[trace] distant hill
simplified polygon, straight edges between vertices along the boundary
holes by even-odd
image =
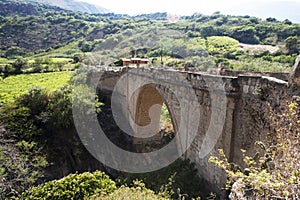
[[[195,14],[191,16],[182,16],[178,23],[168,23],[166,13],[143,14],[136,16],[109,13],[101,14],[92,14],[75,12],[51,5],[43,4],[36,2],[29,2],[29,0],[0,0],[0,56],[9,54],[10,51],[16,51],[16,46],[26,53],[35,53],[41,51],[50,51],[57,48],[62,47],[74,41],[84,41],[80,45],[84,52],[92,51],[96,43],[101,43],[102,47],[107,39],[109,48],[113,44],[117,44],[123,40],[130,41],[135,35],[136,31],[142,30],[146,31],[152,27],[173,30],[181,32],[190,38],[207,38],[211,36],[227,36],[237,40],[241,43],[252,44],[271,45],[275,46],[284,44],[286,39],[291,36],[296,37],[300,37],[300,24],[295,24],[289,20],[279,21],[273,18],[269,18],[264,20],[246,15],[244,16],[237,16],[225,15],[217,12],[211,15]],[[62,4],[68,2],[76,2],[72,0],[63,0],[60,2],[57,0],[33,0],[36,1],[50,1]],[[129,42],[127,46],[134,46]],[[166,24],[161,22],[165,20]]]
[[[102,7],[84,2],[82,2],[74,0],[26,0],[24,1],[32,2],[36,2],[60,7],[67,10],[85,12],[91,14],[101,14],[110,12],[110,11]]]
[[[62,12],[67,11],[59,7],[47,5],[36,3],[22,1],[10,0],[0,0],[0,16],[7,17],[12,17],[19,16],[23,17],[30,16],[40,16],[47,12],[53,12],[58,11],[58,12],[62,11]]]
[[[33,51],[61,46],[74,40],[84,37],[88,34],[89,29],[93,29],[90,26],[89,21],[97,21],[100,20],[87,14],[80,14],[57,7],[38,3],[27,2],[23,1],[1,0],[0,3],[0,51],[16,47],[16,46],[28,51]]]

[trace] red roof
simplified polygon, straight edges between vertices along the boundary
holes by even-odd
[[[125,58],[121,60],[124,61],[149,61],[149,59],[133,58],[129,59]]]

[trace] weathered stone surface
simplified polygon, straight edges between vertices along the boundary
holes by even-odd
[[[133,119],[141,125],[145,125],[149,124],[149,113],[151,106],[164,102],[168,106],[172,119],[172,121],[175,132],[180,128],[187,131],[185,141],[191,140],[190,135],[193,134],[189,131],[196,128],[197,132],[196,136],[184,156],[195,163],[201,177],[208,181],[211,187],[217,192],[221,191],[225,185],[226,176],[222,170],[208,162],[209,157],[218,155],[218,149],[223,149],[230,162],[234,162],[243,165],[241,149],[245,149],[250,154],[255,153],[255,142],[265,140],[270,132],[268,121],[269,114],[267,104],[269,104],[274,108],[279,107],[281,102],[288,97],[288,82],[275,78],[255,74],[239,76],[220,76],[204,74],[197,72],[183,72],[141,68],[137,71],[129,71],[131,82],[123,85],[128,88],[127,92],[131,90],[138,84],[140,84],[139,79],[152,80],[153,84],[147,85],[137,90],[130,101],[126,102],[126,94],[120,97],[121,104],[128,105]],[[99,91],[112,91],[119,78],[127,72],[104,72],[98,87]],[[173,91],[162,85],[167,84],[174,86],[176,93],[184,97],[184,104],[189,106],[188,111],[193,113],[195,105],[199,106],[200,112],[199,123],[191,122],[187,115],[181,112],[181,104]],[[297,69],[291,83],[294,86],[300,84],[300,66]],[[197,98],[193,100],[188,94],[193,91]],[[159,118],[159,112],[154,112],[152,117],[155,119]],[[188,127],[179,127],[182,120]],[[177,145],[179,153],[181,146],[185,144],[181,143]],[[205,154],[207,148],[210,152]],[[299,66],[299,56],[297,61]],[[195,128],[195,124],[200,124]],[[155,123],[159,123],[157,119]]]
[[[289,78],[289,85],[290,89],[293,94],[299,95],[300,91],[300,55],[296,58],[294,66]]]

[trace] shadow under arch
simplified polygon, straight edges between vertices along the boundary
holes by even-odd
[[[145,151],[147,152],[159,149],[166,145],[171,140],[177,132],[180,121],[180,108],[176,110],[174,106],[179,105],[179,102],[172,91],[170,91],[165,87],[161,85],[157,84],[149,83],[151,84],[146,84],[141,87],[132,95],[130,100],[134,106],[131,113],[131,116],[134,122],[133,128],[136,135],[133,140],[134,145],[141,147],[148,147],[148,149],[140,149],[141,151]],[[164,131],[161,126],[161,112],[164,103],[170,116],[172,128],[172,135],[164,135]],[[149,149],[149,145],[152,145],[152,149]]]

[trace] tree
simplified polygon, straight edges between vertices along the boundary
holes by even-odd
[[[12,66],[14,69],[13,73],[16,74],[18,74],[22,72],[22,68],[23,70],[27,65],[27,60],[22,57],[18,57],[12,64]]]
[[[84,41],[80,41],[78,44],[79,49],[83,52],[91,52],[94,48],[94,43],[92,42],[88,42],[90,41],[82,40]]]
[[[288,37],[285,41],[285,46],[287,50],[289,55],[294,54],[298,54],[299,52],[300,46],[300,42],[297,36],[292,36]]]
[[[206,38],[210,36],[218,35],[217,32],[216,28],[213,26],[206,26],[202,28],[201,27],[200,33],[202,37]]]
[[[232,37],[240,41],[241,42],[249,44],[258,44],[259,42],[259,40],[257,36],[256,37],[256,32],[255,28],[248,26],[244,26],[246,27],[239,27],[233,30]]]
[[[75,63],[82,62],[83,61],[83,57],[85,57],[81,54],[75,54],[73,57],[73,62]]]
[[[286,19],[282,22],[287,25],[292,25],[292,22],[290,20]]]
[[[270,22],[277,22],[279,21],[275,18],[270,17],[265,19],[267,20],[265,21]]]
[[[11,46],[13,47],[8,48],[4,55],[6,56],[4,57],[8,57],[23,56],[25,54],[23,50],[24,49],[19,48],[21,47],[15,46]]]

